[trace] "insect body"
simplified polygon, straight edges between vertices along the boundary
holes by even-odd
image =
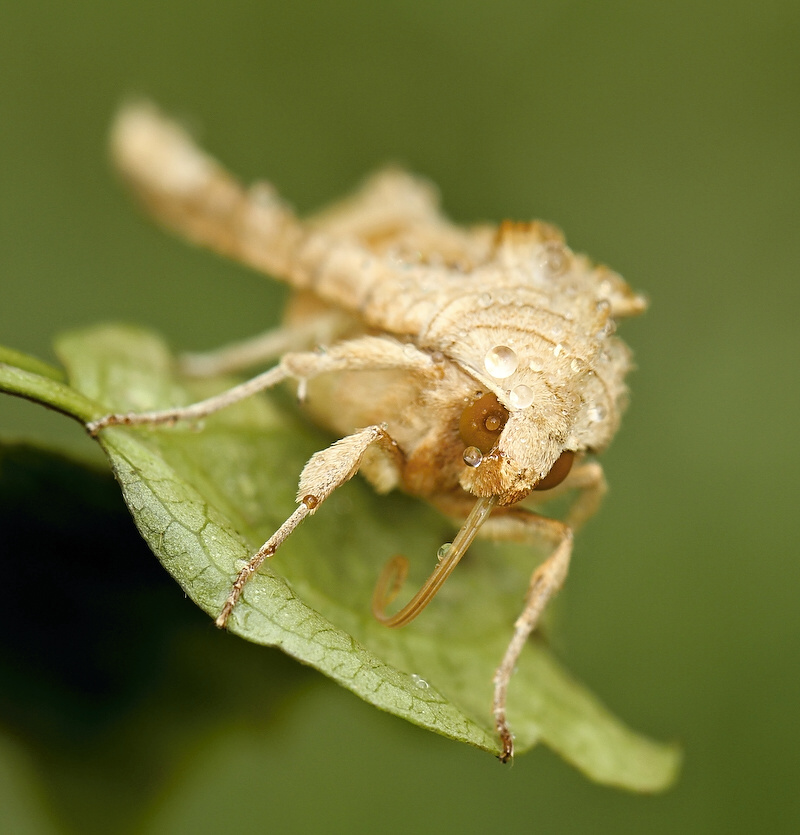
[[[551,544],[550,556],[533,572],[524,607],[494,679],[493,711],[505,761],[513,755],[513,741],[505,716],[506,692],[517,659],[545,605],[567,576],[573,529],[594,511],[605,487],[601,468],[584,457],[605,448],[615,433],[626,396],[627,348],[613,333],[615,319],[643,311],[646,303],[615,273],[569,251],[557,229],[538,222],[462,229],[441,216],[432,187],[395,169],[377,174],[352,198],[307,221],[300,222],[267,185],[243,188],[215,162],[196,148],[180,128],[141,104],[121,112],[113,134],[114,155],[124,176],[156,217],[194,240],[287,281],[296,291],[282,327],[256,340],[187,360],[189,369],[199,373],[229,370],[280,357],[276,366],[245,383],[192,406],[158,412],[108,416],[88,425],[92,435],[109,425],[151,424],[201,417],[285,380],[295,380],[299,395],[318,422],[342,436],[334,445],[312,456],[300,477],[297,509],[239,573],[216,624],[225,626],[249,578],[301,521],[358,470],[381,492],[397,488],[421,497],[462,523],[459,532],[420,591],[394,615],[385,614],[405,575],[405,558],[394,557],[378,582],[373,601],[374,614],[392,628],[407,624],[429,603],[477,535]],[[567,518],[561,522],[532,512],[539,490],[578,488]]]

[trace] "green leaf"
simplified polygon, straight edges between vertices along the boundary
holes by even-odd
[[[277,647],[321,671],[374,705],[436,732],[494,753],[499,751],[490,711],[493,671],[504,651],[535,560],[528,548],[477,543],[423,616],[402,630],[389,630],[370,615],[371,591],[386,559],[399,551],[412,557],[411,587],[429,573],[438,545],[453,538],[450,524],[424,504],[400,494],[381,498],[357,478],[331,497],[284,545],[248,586],[229,623],[229,630],[251,641]],[[253,398],[192,426],[104,430],[100,438],[137,526],[151,548],[191,598],[211,616],[218,615],[238,568],[293,510],[297,476],[310,455],[333,440],[308,424],[279,394]],[[570,677],[540,642],[531,641],[523,654],[509,694],[508,714],[519,754],[542,740],[594,780],[638,791],[666,789],[677,773],[679,754],[674,747],[653,742],[626,729],[592,695]],[[87,399],[79,416],[96,415],[96,403],[114,411],[143,410],[191,402],[231,383],[222,379],[200,384],[179,379],[168,351],[157,337],[134,328],[102,327],[61,338],[58,349],[74,386]]]

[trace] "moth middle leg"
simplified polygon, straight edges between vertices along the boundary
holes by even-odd
[[[109,414],[85,424],[89,434],[95,436],[103,429],[114,426],[153,426],[203,418],[287,380],[298,380],[300,399],[307,381],[321,374],[352,370],[402,370],[424,374],[434,374],[434,364],[430,355],[390,338],[363,336],[340,342],[321,352],[302,352],[286,354],[278,365],[244,382],[206,399],[189,405],[153,411]]]

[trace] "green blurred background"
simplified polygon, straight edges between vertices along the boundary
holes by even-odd
[[[460,221],[543,218],[563,226],[572,246],[612,265],[652,298],[649,314],[621,329],[636,351],[632,407],[605,464],[611,488],[605,507],[579,538],[570,580],[560,600],[554,644],[570,668],[634,728],[684,744],[686,764],[677,787],[661,797],[637,797],[593,786],[542,748],[504,768],[490,757],[389,718],[272,651],[256,650],[218,634],[158,572],[134,588],[171,629],[169,643],[134,618],[112,634],[118,609],[82,628],[108,634],[108,646],[86,649],[87,673],[48,671],[47,635],[37,644],[19,602],[3,620],[4,642],[35,668],[39,691],[1,682],[0,805],[9,832],[406,832],[453,831],[780,833],[800,831],[800,634],[798,534],[788,510],[797,493],[800,215],[800,5],[790,0],[669,4],[434,0],[409,2],[73,1],[4,4],[0,14],[0,342],[51,359],[50,338],[59,331],[104,320],[127,320],[157,328],[177,347],[207,348],[261,330],[278,317],[284,292],[269,281],[171,240],[137,214],[109,171],[105,146],[107,125],[120,100],[143,94],[189,122],[210,149],[246,178],[268,177],[303,211],[335,198],[384,161],[398,161],[439,183],[447,211]],[[79,577],[136,596],[121,566],[149,561],[133,534],[123,542],[115,532],[77,563],[39,573],[31,603]],[[78,426],[30,404],[1,399],[2,436],[35,437],[89,459],[98,454]],[[94,654],[115,659],[120,686],[86,695]],[[72,627],[54,623],[52,638]]]

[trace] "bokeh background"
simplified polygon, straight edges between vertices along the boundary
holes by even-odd
[[[800,590],[797,520],[790,511],[798,497],[798,309],[800,304],[800,6],[792,0],[663,3],[415,0],[407,3],[144,0],[7,3],[0,10],[0,342],[52,359],[51,336],[66,329],[111,319],[141,323],[162,331],[179,348],[209,347],[254,333],[278,318],[284,290],[261,277],[173,241],[138,215],[109,172],[106,127],[120,100],[146,95],[193,125],[203,142],[245,178],[269,177],[300,210],[309,210],[349,190],[368,171],[390,160],[429,176],[441,187],[447,211],[461,222],[537,217],[559,223],[572,246],[616,267],[653,301],[643,319],[624,323],[623,334],[635,346],[632,404],[621,433],[604,459],[611,489],[604,509],[581,535],[552,641],[575,673],[635,728],[685,745],[685,767],[677,787],[660,797],[638,797],[592,785],[543,748],[518,759],[510,770],[488,756],[408,726],[375,710],[278,654],[220,636],[160,574],[133,581],[123,568],[151,560],[132,535],[103,538],[92,520],[123,512],[98,497],[98,508],[68,505],[68,490],[54,488],[54,501],[78,529],[76,542],[96,535],[82,562],[57,560],[62,542],[44,543],[52,508],[31,522],[40,550],[55,556],[27,587],[31,606],[4,602],[4,659],[22,658],[34,676],[0,682],[0,808],[10,832],[797,832],[800,828]],[[2,437],[36,438],[90,460],[97,453],[77,426],[28,403],[0,399]],[[60,589],[97,584],[101,598],[125,591],[119,604],[78,627],[68,614],[52,633],[31,640],[37,608],[56,584]],[[0,536],[7,567],[39,558]],[[69,663],[51,647],[61,632],[73,635]]]

